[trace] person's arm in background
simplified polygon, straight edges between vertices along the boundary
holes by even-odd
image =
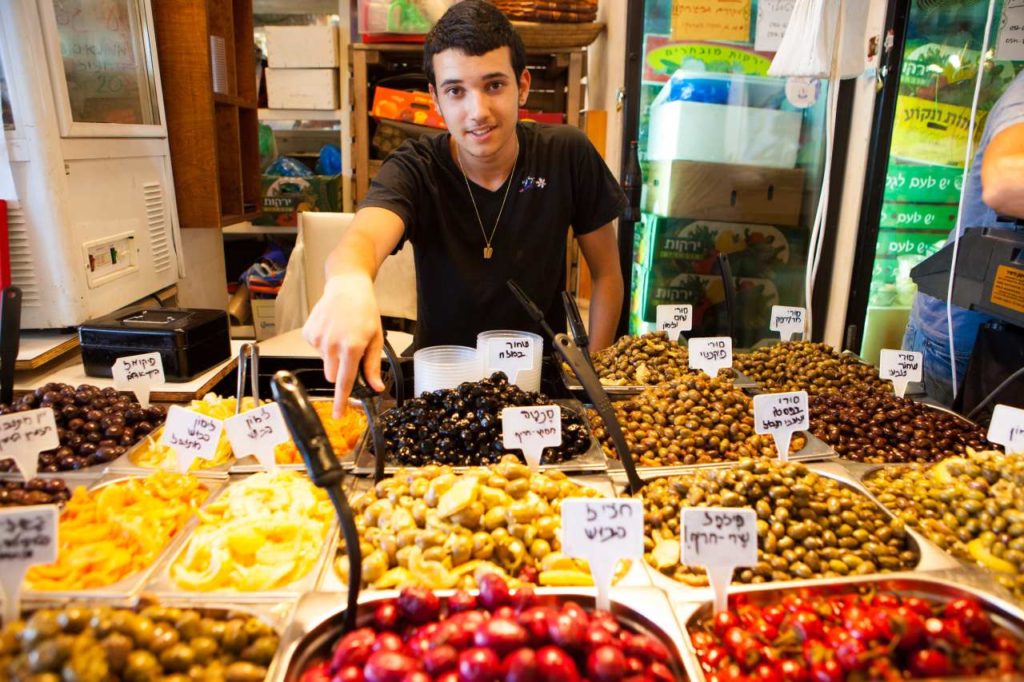
[[[313,308],[303,329],[303,336],[323,357],[325,378],[335,383],[334,414],[338,417],[344,410],[361,362],[367,379],[375,390],[383,392],[384,386],[380,376],[380,354],[383,347],[384,336],[374,289],[374,280],[381,264],[399,243],[404,231],[404,222],[397,214],[384,208],[368,207],[357,212],[350,227],[327,259],[323,295]]]
[[[576,238],[591,274],[592,290],[589,312],[589,347],[591,351],[601,350],[614,342],[624,294],[624,285],[619,260],[618,244],[613,223],[609,223],[596,230]]]
[[[1017,123],[1007,127],[992,138],[983,157],[982,176],[983,201],[999,215],[1024,219],[1024,123]]]

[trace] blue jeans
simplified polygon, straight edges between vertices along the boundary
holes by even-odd
[[[930,398],[950,408],[954,400],[953,393],[950,357],[948,343],[936,341],[926,335],[917,328],[913,321],[909,321],[902,344],[904,350],[921,352],[923,356],[923,377],[926,393]],[[971,355],[971,349],[961,349],[957,346],[956,353],[957,363],[956,368],[959,394]]]

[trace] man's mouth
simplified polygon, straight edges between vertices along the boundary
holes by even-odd
[[[484,137],[491,133],[496,127],[490,126],[481,127],[467,131],[470,136],[478,138]]]

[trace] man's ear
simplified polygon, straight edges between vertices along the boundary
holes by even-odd
[[[518,86],[519,106],[521,107],[525,106],[529,93],[531,81],[531,75],[528,69],[524,68],[519,77]]]

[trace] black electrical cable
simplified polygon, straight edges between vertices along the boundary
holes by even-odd
[[[1016,379],[1024,375],[1024,367],[1021,367],[1009,376],[992,391],[979,403],[975,406],[967,416],[967,420],[973,420],[981,410],[985,408],[997,395]]]

